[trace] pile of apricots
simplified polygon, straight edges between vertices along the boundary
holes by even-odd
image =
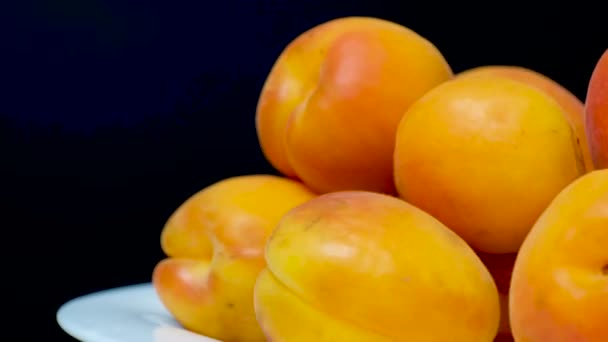
[[[438,48],[419,34],[396,23],[373,17],[337,18],[307,30],[290,42],[274,63],[261,92],[254,122],[262,152],[280,175],[248,175],[226,178],[199,191],[177,208],[162,230],[161,243],[167,258],[154,267],[153,284],[165,308],[188,330],[225,342],[387,342],[391,341],[430,342],[608,342],[608,101],[608,53],[604,54],[591,74],[585,103],[552,79],[524,67],[487,65],[455,74]]]

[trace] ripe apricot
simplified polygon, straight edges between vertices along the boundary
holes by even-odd
[[[282,216],[292,208],[313,198],[315,194],[299,182],[271,175],[250,175],[229,178],[209,186],[195,194],[183,203],[168,220],[161,234],[161,244],[168,257],[155,267],[153,275],[153,284],[162,302],[175,319],[189,330],[227,342],[238,341],[266,341],[254,316],[253,299],[253,287],[258,274],[265,266],[263,250],[268,237]]]
[[[517,342],[572,342],[576,341],[593,342],[608,342],[608,256],[608,170],[604,169],[589,173],[569,185],[557,196],[543,213],[526,238],[518,254],[513,271],[510,293],[510,318],[513,334]]]
[[[489,253],[515,253],[531,227],[556,194],[576,178],[585,173],[581,151],[572,128],[566,119],[563,110],[556,101],[541,91],[524,83],[502,78],[466,77],[449,81],[433,89],[411,107],[401,122],[397,134],[395,156],[395,180],[398,192],[402,198],[436,217],[462,237],[477,250]]]
[[[319,25],[303,33],[292,41],[279,56],[268,76],[260,95],[256,116],[256,124],[260,145],[268,160],[283,174],[301,179],[307,186],[320,193],[342,190],[365,190],[389,193],[394,193],[392,162],[395,135],[399,121],[409,106],[429,90],[452,77],[452,71],[439,50],[430,42],[410,29],[386,20],[366,17],[348,17],[333,20]]]
[[[259,275],[254,292],[255,308],[258,319],[269,340],[281,342],[331,342],[342,341],[365,342],[411,341],[422,342],[450,341],[491,342],[497,333],[500,314],[498,292],[490,274],[473,250],[453,232],[427,213],[395,197],[365,191],[346,191],[322,195],[296,208],[285,215],[269,240],[266,251],[267,268]]]

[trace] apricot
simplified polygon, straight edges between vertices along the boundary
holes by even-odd
[[[523,82],[544,92],[558,102],[561,106],[567,119],[573,128],[576,136],[580,145],[587,172],[594,169],[585,127],[584,103],[571,92],[563,86],[554,80],[540,73],[533,70],[518,66],[494,65],[477,67],[460,73],[456,77],[460,78],[465,77],[505,77],[517,81]]]
[[[256,128],[262,150],[272,165],[285,175],[299,178],[312,189],[320,193],[344,190],[363,190],[394,193],[392,159],[396,129],[400,119],[410,105],[430,89],[452,77],[452,70],[440,52],[432,43],[413,31],[396,23],[370,17],[348,17],[335,19],[308,30],[293,40],[279,56],[269,74],[261,91],[256,114]]]
[[[433,89],[411,107],[402,120],[397,133],[395,155],[395,182],[400,197],[436,217],[476,249],[482,252],[499,254],[516,252],[535,221],[557,193],[586,171],[576,137],[561,108],[556,101],[536,88],[504,78],[464,77],[446,82]]]
[[[191,331],[227,342],[236,341],[266,341],[256,321],[253,305],[253,288],[258,274],[265,266],[263,251],[267,238],[282,216],[290,209],[313,198],[316,195],[299,182],[280,177],[265,175],[249,175],[229,178],[209,186],[195,194],[183,203],[168,220],[161,234],[161,245],[168,257],[156,266],[153,273],[153,284],[163,304],[179,323]]]
[[[557,196],[543,213],[526,238],[515,261],[510,292],[510,317],[513,334],[516,342],[608,342],[608,256],[608,170],[598,170],[587,174],[573,182]]]
[[[254,292],[255,310],[259,322],[269,341],[310,342],[352,341],[356,342],[395,341],[435,342],[444,341],[491,342],[497,333],[500,312],[498,293],[493,279],[476,254],[463,240],[433,217],[400,199],[383,194],[361,191],[347,191],[324,194],[292,210],[283,217],[268,242],[266,252],[267,268],[259,275]]]
[[[589,137],[590,148],[594,166],[599,169],[608,168],[608,49],[600,58],[592,74],[589,84],[586,98],[585,119],[587,133]]]

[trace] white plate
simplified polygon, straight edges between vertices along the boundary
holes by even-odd
[[[60,308],[57,314],[57,320],[62,329],[67,333],[77,339],[84,342],[218,342],[217,340],[192,333],[182,328],[171,316],[160,302],[151,284],[141,284],[108,290],[88,295],[69,301]]]

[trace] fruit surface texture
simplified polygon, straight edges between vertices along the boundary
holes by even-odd
[[[399,121],[410,105],[429,90],[452,77],[452,70],[438,49],[430,42],[412,30],[389,21],[366,17],[348,17],[333,20],[319,25],[301,34],[286,47],[274,64],[261,91],[256,113],[256,128],[262,150],[272,165],[285,175],[300,179],[312,189],[320,193],[344,190],[366,190],[394,194],[392,161],[395,135]]]
[[[502,77],[521,82],[534,87],[544,92],[549,95],[558,102],[564,111],[565,116],[573,128],[579,143],[585,164],[586,170],[590,171],[594,169],[587,136],[585,128],[585,112],[583,102],[567,89],[556,81],[540,73],[530,69],[518,66],[500,65],[490,65],[477,67],[458,74],[457,78],[470,77]]]
[[[253,306],[253,287],[259,272],[265,267],[264,246],[272,230],[287,211],[313,198],[315,194],[298,182],[280,177],[265,175],[251,175],[229,178],[216,183],[198,192],[182,204],[168,220],[162,232],[161,239],[162,248],[168,257],[157,265],[153,274],[153,284],[162,302],[175,319],[189,330],[227,342],[254,341],[266,341],[256,321]]]
[[[497,333],[500,313],[498,291],[490,274],[476,254],[463,240],[433,217],[397,198],[375,193],[360,191],[346,191],[322,195],[290,211],[280,222],[268,243],[266,252],[267,268],[260,274],[255,287],[255,307],[258,320],[269,341],[281,342],[388,341],[412,341],[423,342],[454,341],[491,342]]]
[[[524,83],[503,78],[457,77],[433,89],[411,107],[401,122],[397,134],[395,154],[395,182],[400,197],[437,218],[467,241],[473,247],[481,252],[502,254],[516,252],[534,223],[553,198],[567,185],[585,172],[582,154],[573,130],[557,102],[541,91]]]
[[[591,154],[593,159],[594,166],[599,169],[608,168],[608,50],[601,57],[596,66],[593,72],[589,83],[585,105],[586,121],[586,129],[589,137]]]
[[[601,342],[608,341],[608,258],[608,170],[597,170],[579,178],[560,193],[542,215],[525,240],[518,255],[513,272],[510,297],[511,321],[513,334],[517,342]]]

